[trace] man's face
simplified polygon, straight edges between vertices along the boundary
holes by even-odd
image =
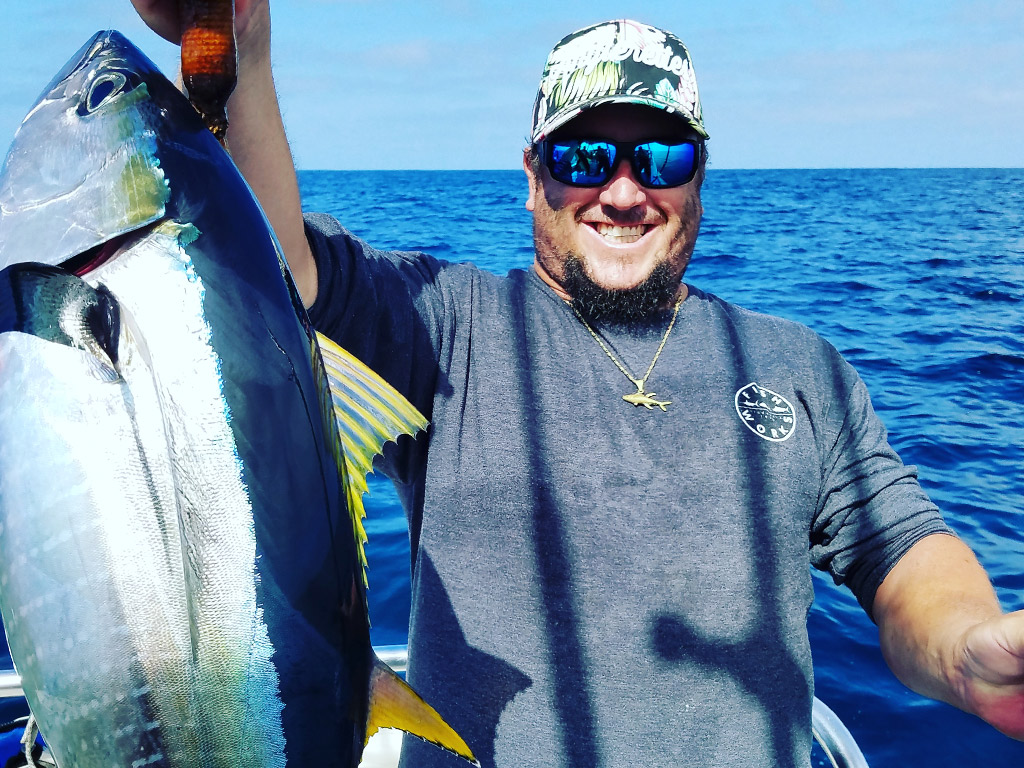
[[[635,178],[629,163],[624,157],[604,186],[584,188],[570,186],[554,180],[545,166],[535,175],[528,162],[524,163],[529,182],[529,197],[525,206],[534,214],[535,263],[539,275],[565,299],[574,298],[575,273],[581,270],[585,279],[614,297],[618,291],[641,290],[649,277],[671,284],[673,296],[694,248],[703,209],[700,199],[701,172],[685,186],[663,189],[644,188]],[[679,117],[654,108],[637,105],[606,105],[584,112],[553,134],[560,138],[601,138],[629,143],[652,139],[698,138]]]

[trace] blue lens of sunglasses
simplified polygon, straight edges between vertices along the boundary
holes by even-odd
[[[612,176],[619,159],[628,157],[635,177],[642,186],[653,188],[675,187],[688,183],[695,175],[699,159],[698,142],[667,143],[656,141],[648,141],[635,144],[626,144],[596,139],[565,139],[544,141],[542,149],[547,167],[555,179],[568,185],[586,187],[604,185]]]

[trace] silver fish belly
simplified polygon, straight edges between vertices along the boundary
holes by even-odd
[[[53,747],[62,765],[87,765],[110,753],[130,757],[133,765],[238,764],[260,766],[285,765],[280,692],[271,645],[256,594],[256,549],[252,502],[245,484],[202,303],[203,285],[192,273],[175,224],[162,225],[99,274],[107,290],[132,299],[120,303],[114,360],[102,354],[98,343],[85,350],[18,333],[1,334],[0,422],[9,427],[0,438],[0,495],[4,504],[33,514],[3,516],[0,583],[5,594],[34,595],[13,614],[3,613],[12,651],[27,690],[39,692],[32,709],[63,724]]]

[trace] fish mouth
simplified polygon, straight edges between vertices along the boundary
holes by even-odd
[[[66,271],[79,277],[84,277],[108,262],[112,259],[126,246],[142,239],[162,223],[165,219],[161,218],[142,227],[134,229],[118,235],[64,261],[59,266]]]

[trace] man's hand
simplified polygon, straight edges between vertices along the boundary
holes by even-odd
[[[243,56],[256,58],[265,53],[269,54],[269,0],[235,0],[235,31],[240,60]],[[180,44],[181,36],[181,18],[178,7],[189,0],[130,0],[145,23],[156,33],[172,43]]]
[[[965,636],[960,658],[959,676],[963,682],[960,694],[970,710],[1002,732],[1016,739],[1024,740],[1024,610],[987,620],[971,628]]]
[[[181,28],[179,17],[179,0],[131,0],[133,5],[145,23],[160,36],[173,43],[180,44]]]
[[[885,577],[876,594],[872,613],[878,625],[883,655],[898,679],[916,692],[951,704],[980,717],[1010,737],[1024,741],[1024,610],[1004,615],[987,576],[968,546],[953,536],[938,534],[919,540]]]

